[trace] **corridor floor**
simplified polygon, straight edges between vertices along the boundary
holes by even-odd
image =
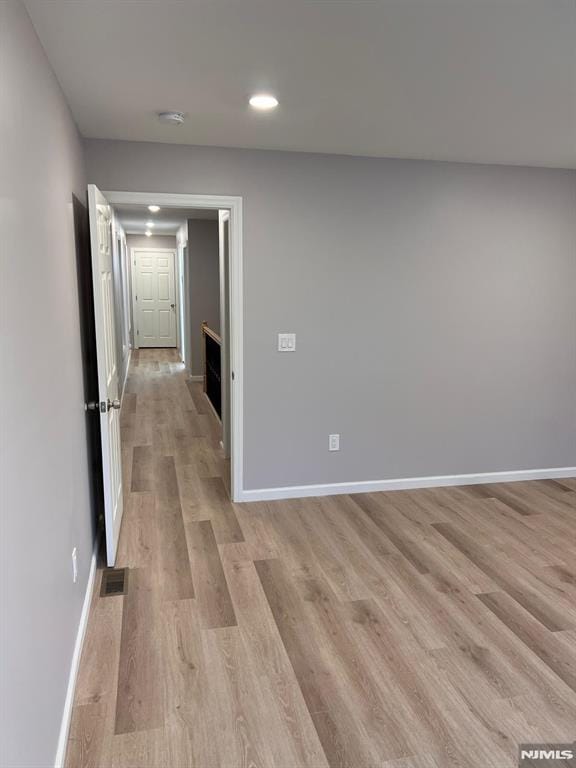
[[[336,766],[394,768],[508,768],[517,765],[518,743],[572,741],[576,734],[576,480],[424,490],[235,505],[226,493],[228,467],[221,457],[219,426],[198,384],[189,384],[173,350],[141,350],[134,354],[121,413],[125,509],[117,566],[129,568],[126,595],[101,597],[98,572],[76,690],[67,757],[67,768],[291,768]]]

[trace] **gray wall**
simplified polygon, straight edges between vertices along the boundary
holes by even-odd
[[[148,238],[144,235],[127,234],[126,237],[128,248],[138,247],[141,248],[165,248],[176,249],[176,237],[163,235],[159,236],[154,235]]]
[[[2,323],[1,346],[1,534],[1,663],[0,764],[12,768],[53,766],[73,651],[86,587],[94,537],[90,506],[78,298],[72,204],[73,192],[84,202],[86,191],[81,144],[60,90],[22,5],[11,2],[0,2],[0,167],[1,297]],[[73,584],[71,554],[74,546],[78,548],[79,580]]]
[[[242,195],[244,199],[245,332],[245,484],[246,488],[569,466],[576,465],[576,175],[575,171],[378,159],[91,140],[86,142],[88,177],[104,189]],[[294,354],[277,353],[276,333],[283,331],[297,332],[297,350]],[[328,433],[341,432],[341,452],[328,453]]]
[[[219,262],[219,233],[217,220],[205,220],[189,219],[188,224],[188,254],[190,298],[191,375],[203,375],[201,322],[206,321],[213,330],[220,332]]]

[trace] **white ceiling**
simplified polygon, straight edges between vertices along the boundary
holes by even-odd
[[[126,234],[142,234],[147,230],[146,221],[153,221],[155,226],[149,229],[156,235],[176,235],[181,226],[189,219],[218,220],[218,210],[209,210],[178,208],[163,208],[158,212],[153,214],[148,211],[146,206],[140,205],[115,205],[114,210]]]
[[[417,158],[576,167],[576,0],[259,0],[25,0],[34,24],[64,90],[83,136],[89,137]],[[250,111],[246,98],[255,91],[271,91],[280,99],[280,107],[268,115]],[[154,114],[159,110],[182,110],[189,116],[181,129],[159,124]]]

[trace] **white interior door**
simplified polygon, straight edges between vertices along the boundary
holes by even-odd
[[[119,421],[120,407],[117,363],[113,289],[112,240],[112,212],[108,203],[97,187],[89,184],[88,189],[92,262],[99,396],[98,408],[101,430],[104,490],[104,506],[107,558],[108,565],[113,566],[115,562],[123,509],[120,433]]]
[[[135,287],[135,303],[137,347],[177,347],[177,335],[175,287],[175,251],[159,249],[134,249]]]

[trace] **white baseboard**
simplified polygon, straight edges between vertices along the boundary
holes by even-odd
[[[90,610],[96,572],[100,536],[97,535],[93,551],[83,605],[78,628],[71,664],[57,748],[55,760],[55,768],[63,768],[65,760],[73,706],[76,682]]]
[[[204,376],[202,375],[190,375],[189,379],[193,382],[197,382],[200,383],[204,381]]]
[[[501,483],[545,479],[576,478],[576,467],[555,468],[454,475],[421,477],[384,480],[297,486],[276,487],[241,491],[236,501],[243,502],[288,499],[332,495],[364,493],[448,486],[467,485],[487,483]]]

